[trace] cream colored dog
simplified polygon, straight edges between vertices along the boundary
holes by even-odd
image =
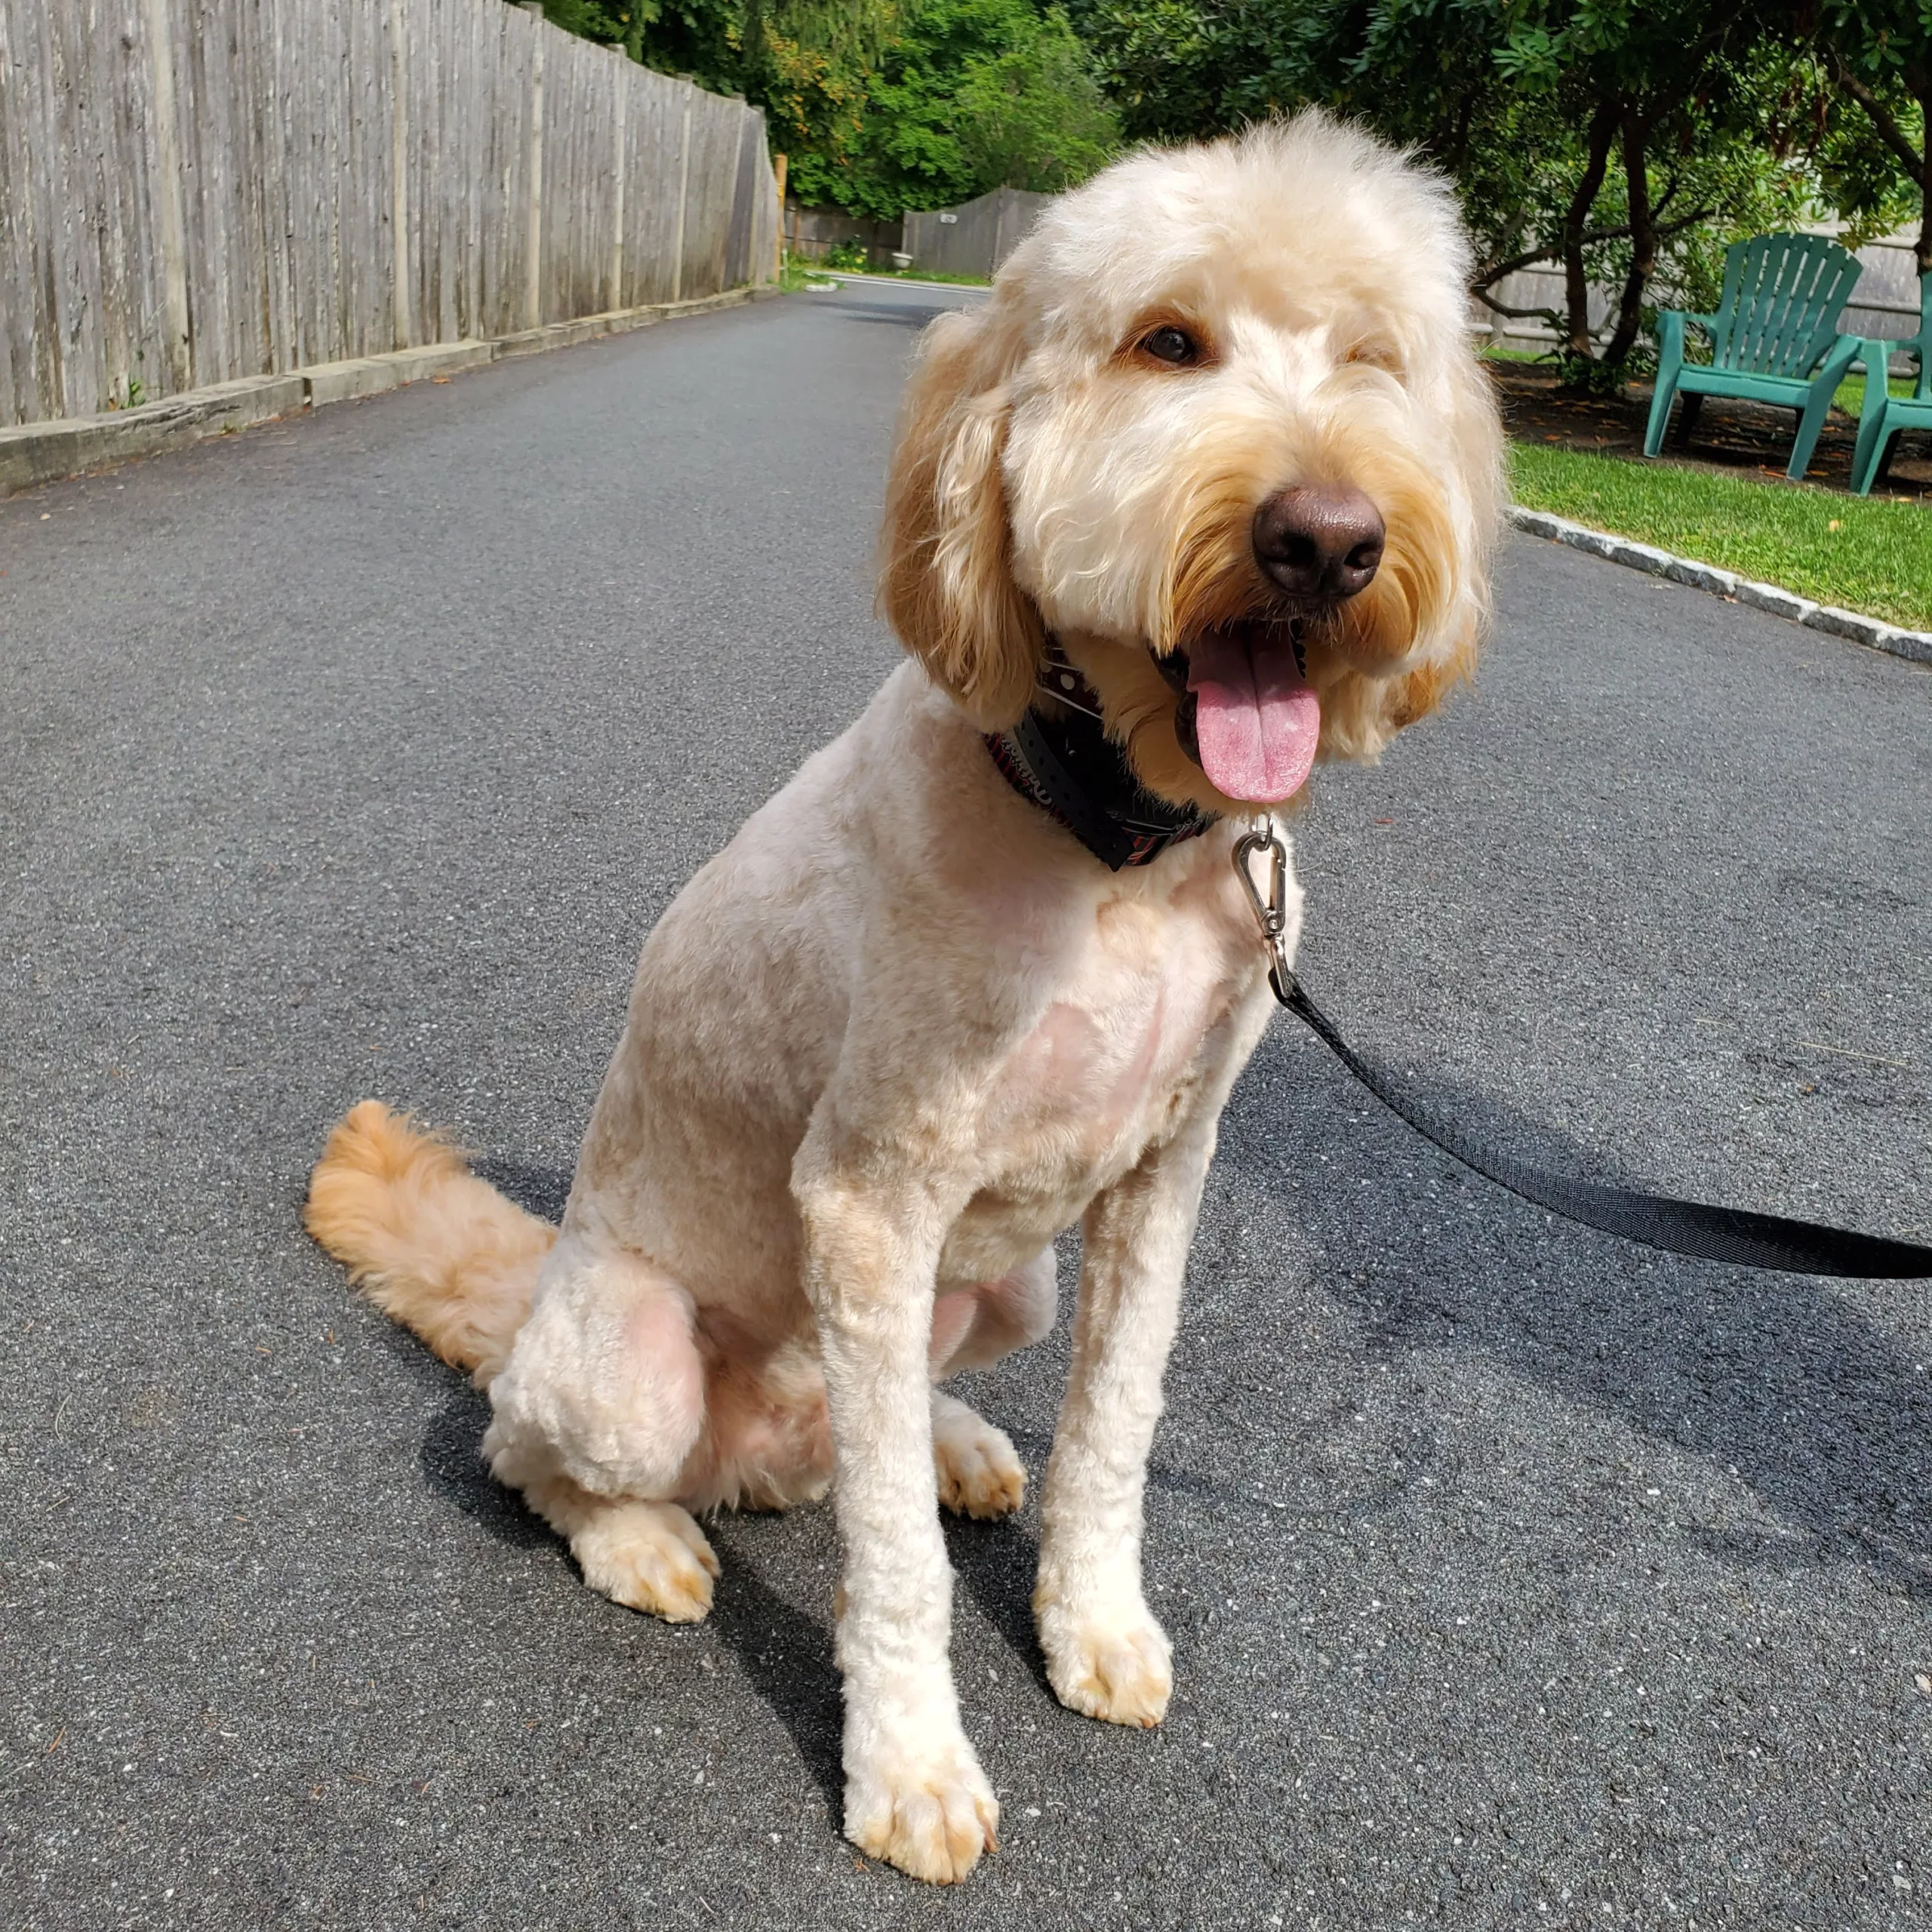
[[[693,1513],[737,1504],[779,1508],[833,1490],[846,1555],[836,1642],[846,1690],[846,1832],[864,1850],[928,1880],[956,1880],[994,1843],[998,1806],[962,1730],[948,1662],[950,1577],[935,1505],[985,1517],[1017,1508],[1026,1477],[1008,1438],[936,1385],[1042,1336],[1055,1317],[1054,1237],[1078,1222],[1084,1243],[1071,1376],[1044,1484],[1036,1613],[1051,1684],[1073,1709],[1129,1725],[1157,1723],[1171,1694],[1170,1648],[1141,1589],[1142,1487],[1198,1201],[1223,1103],[1270,1011],[1255,921],[1229,860],[1238,832],[1303,788],[1315,755],[1367,759],[1470,667],[1484,620],[1500,448],[1492,401],[1465,337],[1465,251],[1444,186],[1362,134],[1312,114],[1225,143],[1130,157],[1054,206],[1005,266],[989,303],[932,325],[912,377],[888,492],[883,601],[913,660],[692,880],[644,945],[625,1032],[595,1106],[561,1230],[527,1217],[396,1115],[366,1101],[338,1127],[314,1176],[307,1225],[377,1300],[490,1392],[489,1461],[568,1541],[593,1588],[674,1621],[706,1614],[718,1565]],[[1085,678],[1145,790],[1216,819],[1146,865],[1112,872],[1002,774],[987,745],[1032,703],[1049,638]]]

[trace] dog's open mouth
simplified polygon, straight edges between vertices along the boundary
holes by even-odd
[[[1320,701],[1306,680],[1301,623],[1297,620],[1251,620],[1216,628],[1191,640],[1186,648],[1155,658],[1162,675],[1183,695],[1175,717],[1177,740],[1218,789],[1229,798],[1257,803],[1278,803],[1293,795],[1305,783],[1315,759],[1320,732]]]

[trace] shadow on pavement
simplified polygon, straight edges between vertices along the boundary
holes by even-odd
[[[1281,1112],[1275,1081],[1266,1097],[1250,1087],[1223,1140],[1223,1160],[1255,1190],[1278,1189],[1284,1171],[1335,1175],[1334,1192],[1300,1197],[1306,1233],[1327,1260],[1316,1276],[1325,1291],[1359,1311],[1371,1349],[1478,1349],[1577,1404],[1620,1417],[1651,1436],[1729,1469],[1813,1547],[1741,1530],[1702,1534],[1730,1559],[1770,1564],[1854,1556],[1913,1596],[1932,1600],[1932,1380],[1886,1333],[1820,1280],[1670,1256],[1558,1221],[1451,1164],[1380,1109],[1361,1124],[1337,1119],[1332,1100]],[[1545,1165],[1608,1179],[1604,1159],[1490,1095],[1432,1076],[1405,1083],[1430,1109]],[[1420,1159],[1439,1191],[1424,1198],[1386,1168]],[[1375,1180],[1366,1214],[1340,1183],[1349,1171]],[[1318,1148],[1335,1163],[1324,1171],[1310,1156]]]
[[[706,1525],[720,1553],[723,1568],[709,1623],[721,1643],[737,1656],[747,1681],[783,1724],[836,1817],[841,1796],[840,1694],[831,1638],[822,1627],[772,1590],[756,1573],[737,1518],[728,1516]],[[466,1384],[457,1384],[426,1430],[419,1458],[428,1484],[500,1541],[512,1547],[561,1546],[561,1541],[512,1491],[496,1481],[484,1462],[479,1446],[490,1416],[488,1398]],[[411,1351],[442,1374],[450,1373],[426,1357],[419,1346]],[[490,1177],[500,1186],[500,1164]]]
[[[747,1682],[775,1715],[792,1739],[801,1759],[824,1795],[832,1818],[842,1817],[841,1700],[832,1639],[828,1630],[769,1587],[749,1558],[746,1540],[737,1519],[728,1517],[706,1525],[718,1546],[723,1567],[710,1620],[719,1640],[737,1658]]]
[[[981,1522],[944,1516],[948,1554],[957,1579],[1017,1660],[1048,1697],[1053,1696],[1035,1630],[1032,1601],[1038,1562],[1038,1540],[1016,1519]],[[1028,1460],[1036,1475],[1044,1467],[1044,1453]]]
[[[571,1171],[558,1168],[528,1164],[508,1158],[479,1155],[471,1159],[472,1171],[527,1211],[553,1223],[561,1221],[573,1180]]]
[[[1312,1103],[1282,1109],[1278,1048],[1264,1048],[1263,1091],[1250,1084],[1231,1109],[1223,1143],[1223,1169],[1261,1193],[1277,1191],[1284,1171],[1314,1175],[1315,1149],[1334,1158],[1332,1189],[1301,1196],[1295,1211],[1327,1262],[1318,1276],[1325,1291],[1357,1313],[1371,1351],[1477,1350],[1574,1403],[1621,1417],[1654,1438],[1730,1470],[1804,1541],[1743,1525],[1686,1531],[1724,1561],[1767,1567],[1852,1557],[1914,1598],[1932,1601],[1932,1389],[1924,1372],[1850,1303],[1821,1281],[1670,1257],[1560,1223],[1454,1167],[1378,1109],[1361,1123],[1336,1118],[1340,1090],[1303,1089]],[[726,1561],[712,1622],[752,1687],[784,1726],[835,1817],[841,1801],[840,1697],[831,1635],[764,1581],[751,1555],[757,1540],[728,1518],[713,1527]],[[948,1552],[961,1585],[1014,1657],[1050,1696],[1031,1611],[1038,1541],[1022,1521],[983,1524],[947,1520]],[[488,1409],[483,1396],[457,1386],[426,1433],[420,1460],[431,1484],[504,1542],[527,1545],[548,1540],[548,1530],[491,1478],[477,1451]],[[1605,1159],[1495,1097],[1433,1076],[1407,1081],[1417,1100],[1497,1143],[1574,1172],[1607,1178]],[[475,1170],[531,1211],[556,1219],[569,1191],[566,1171],[490,1158]],[[1250,1500],[1157,1459],[1149,1478],[1154,1489],[1208,1490],[1231,1505]],[[1347,1179],[1374,1180],[1365,1216]],[[1021,1445],[1038,1472],[1049,1445],[1029,1438]],[[1415,1181],[1387,1172],[1421,1161]]]
[[[887,306],[820,298],[823,306],[835,308],[850,319],[914,331],[921,330],[940,315],[951,312],[944,306]]]
[[[518,1548],[558,1543],[552,1531],[525,1504],[519,1494],[497,1482],[482,1457],[480,1443],[491,1415],[487,1397],[465,1383],[459,1383],[426,1429],[420,1452],[420,1463],[432,1489],[450,1500],[500,1541]]]

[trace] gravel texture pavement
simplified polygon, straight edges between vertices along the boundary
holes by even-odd
[[[1131,1927],[1872,1928],[1932,1923],[1932,1288],[1786,1278],[1669,1259],[1557,1223],[1459,1172],[1385,1115],[1284,1020],[1235,1095],[1213,1174],[1149,1500],[1151,1595],[1176,1639],[1178,1694],[1159,1733],[1128,1735],[1063,1712],[1044,1686],[1027,1608],[1038,1520],[954,1526],[956,1662],[968,1722],[1004,1803],[1003,1849],[958,1892],[934,1893],[859,1860],[839,1838],[829,1511],[725,1519],[713,1618],[672,1630],[586,1592],[565,1552],[479,1466],[480,1398],[349,1294],[296,1220],[307,1166],[341,1109],[373,1093],[454,1128],[525,1200],[555,1209],[620,1015],[638,942],[686,875],[866,697],[895,655],[870,610],[869,555],[903,363],[937,293],[845,287],[476,371],[0,503],[0,1881],[7,1927]],[[1552,546],[1515,539],[1503,561],[1500,630],[1478,685],[1369,771],[1324,771],[1297,829],[1310,986],[1349,1033],[1469,1118],[1600,1173],[1897,1234],[1932,1226],[1932,672]],[[1064,1326],[970,1392],[1038,1466],[1064,1362]]]

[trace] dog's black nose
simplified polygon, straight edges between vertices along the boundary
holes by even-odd
[[[1384,521],[1374,504],[1358,489],[1301,485],[1284,491],[1264,500],[1255,513],[1251,535],[1254,555],[1263,571],[1281,589],[1297,598],[1336,601],[1355,595],[1373,580],[1382,560],[1385,540]]]

